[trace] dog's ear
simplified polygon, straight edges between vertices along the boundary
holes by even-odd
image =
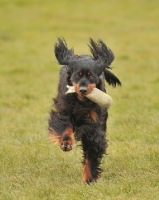
[[[111,68],[109,67],[113,61],[115,57],[113,52],[112,52],[110,48],[107,47],[103,41],[99,39],[96,43],[91,37],[90,39],[90,46],[89,44],[90,50],[91,52],[98,65],[101,69],[102,70],[104,70],[106,68]]]
[[[56,44],[55,42],[54,50],[57,61],[58,59],[59,64],[64,65],[69,65],[70,60],[73,59],[74,55],[75,57],[74,52],[74,50],[72,49],[68,49],[67,46],[65,39],[58,38],[58,42]]]
[[[121,82],[120,81],[114,74],[109,71],[110,70],[105,69],[104,72],[105,78],[109,85],[113,85],[111,86],[116,87],[117,83],[120,87],[121,86]]]

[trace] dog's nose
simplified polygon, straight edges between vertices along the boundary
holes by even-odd
[[[86,93],[87,91],[87,87],[83,86],[82,85],[79,89],[80,92],[82,93]]]

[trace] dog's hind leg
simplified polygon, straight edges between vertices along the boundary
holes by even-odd
[[[100,167],[101,162],[103,155],[104,153],[105,155],[107,145],[104,132],[100,132],[100,134],[96,135],[91,142],[87,136],[83,137],[82,142],[83,151],[84,157],[83,163],[84,167],[83,176],[83,182],[90,183],[97,180],[99,178],[102,171],[102,170]]]
[[[74,138],[73,127],[71,122],[68,116],[67,115],[63,115],[55,112],[56,111],[51,111],[50,116],[50,118],[48,122],[49,124],[49,137],[51,141],[60,146],[60,148],[64,151],[68,151],[72,150],[72,147],[74,143]]]

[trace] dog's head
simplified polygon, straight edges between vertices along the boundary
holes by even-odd
[[[79,56],[74,54],[74,50],[72,49],[68,49],[65,40],[63,39],[58,38],[58,43],[55,44],[55,55],[59,63],[59,64],[68,66],[68,72],[70,75],[70,79],[75,88],[76,94],[77,92],[79,99],[81,96],[81,101],[83,96],[84,95],[90,93],[91,91],[99,82],[102,72],[106,73],[106,68],[111,68],[109,67],[114,59],[114,55],[110,48],[107,47],[102,40],[98,40],[98,42],[97,43],[91,39],[90,40],[90,45],[89,45],[91,53],[92,53],[93,57],[88,55],[81,55]],[[109,73],[107,73],[107,79],[106,79],[108,83],[113,85],[116,86],[117,80],[114,79],[115,76],[112,73],[111,80],[111,84],[109,80],[110,78]]]

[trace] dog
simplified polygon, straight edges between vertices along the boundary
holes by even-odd
[[[114,87],[121,84],[120,80],[110,71],[111,67],[110,66],[114,59],[114,54],[100,38],[97,42],[90,38],[90,44],[89,46],[92,56],[83,54],[81,55],[75,55],[73,48],[68,49],[66,41],[62,38],[58,38],[58,40],[54,47],[55,56],[59,64],[62,65],[60,72],[57,97],[53,99],[54,103],[54,108],[50,112],[50,116],[48,121],[49,137],[54,143],[58,144],[63,151],[68,151],[72,150],[75,140],[80,141],[83,152],[83,173],[82,178],[83,182],[89,184],[97,180],[101,175],[102,170],[100,166],[103,155],[106,154],[106,149],[108,145],[105,132],[107,128],[106,124],[108,116],[108,110],[86,98],[85,95],[91,92],[95,87],[106,93],[105,84],[105,79],[108,84]],[[66,85],[74,86],[75,90],[75,93],[65,94],[67,90]]]

